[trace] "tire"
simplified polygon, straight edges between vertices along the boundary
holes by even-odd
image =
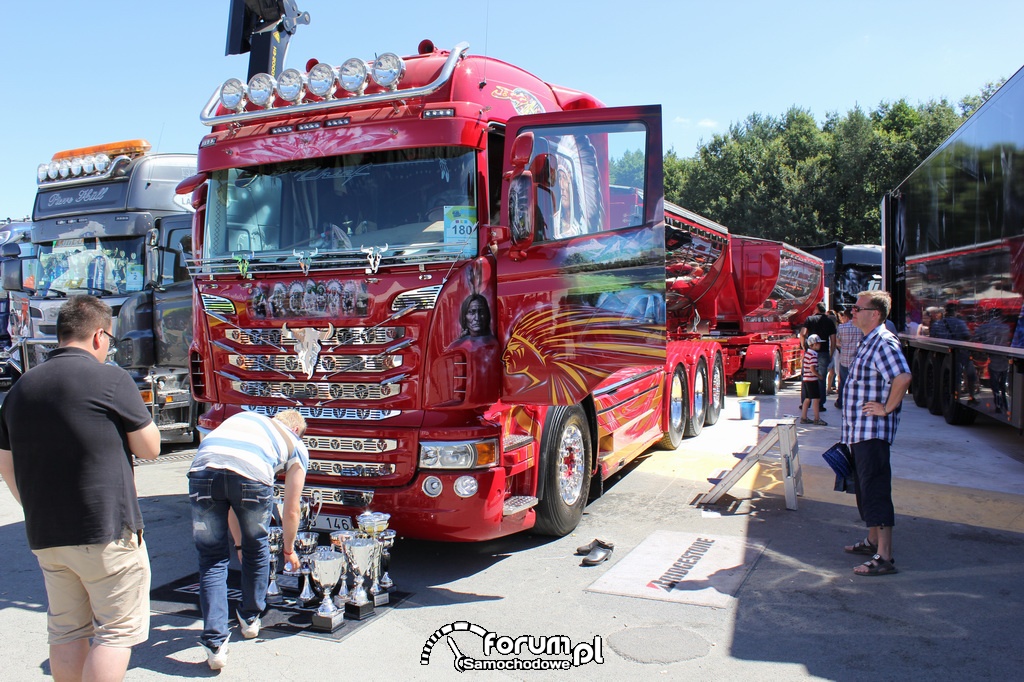
[[[749,395],[755,395],[760,393],[761,372],[757,370],[746,370],[745,375],[746,381],[750,384],[749,389]]]
[[[918,350],[914,352],[912,363],[912,394],[914,402],[918,407],[927,407],[926,376],[928,366],[926,352]]]
[[[542,456],[543,468],[541,475],[545,477],[545,487],[542,499],[538,503],[535,530],[539,534],[562,537],[573,531],[582,517],[590,485],[592,458],[592,448],[589,425],[581,407],[574,405],[553,407],[545,427]]]
[[[782,382],[782,363],[781,354],[776,350],[773,355],[773,371],[762,371],[761,376],[762,392],[766,395],[776,395],[781,390]]]
[[[689,418],[685,422],[685,437],[694,437],[700,434],[703,428],[708,407],[709,393],[708,388],[709,384],[707,364],[705,359],[701,358],[697,364],[694,375],[692,409]]]
[[[677,365],[674,370],[669,380],[668,432],[667,430],[658,445],[661,449],[674,450],[679,446],[684,436],[685,425],[689,417],[688,385],[686,376],[682,366]]]
[[[725,397],[726,381],[724,373],[724,364],[720,353],[716,353],[714,359],[711,377],[710,388],[710,398],[704,424],[709,426],[714,425],[718,421],[725,404]]]
[[[961,404],[955,394],[959,384],[959,378],[955,360],[955,350],[954,353],[948,354],[944,357],[940,371],[939,389],[941,394],[942,414],[946,422],[951,425],[968,425],[974,423],[977,413]]]
[[[940,377],[943,357],[940,353],[929,352],[926,364],[927,368],[926,375],[926,391],[927,407],[930,413],[936,415],[942,415],[942,401],[940,385]]]

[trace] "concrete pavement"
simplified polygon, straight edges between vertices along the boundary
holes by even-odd
[[[611,482],[604,496],[591,504],[577,532],[561,540],[523,535],[470,546],[400,540],[393,551],[392,576],[413,597],[338,642],[266,632],[254,641],[233,641],[229,664],[219,678],[304,680],[324,676],[360,679],[566,679],[578,671],[593,679],[633,679],[656,675],[659,679],[902,680],[943,678],[1014,679],[1024,662],[1019,646],[1024,602],[1024,458],[1016,432],[994,424],[952,428],[908,400],[894,450],[897,575],[865,579],[851,574],[858,558],[844,553],[841,547],[864,536],[851,495],[832,491],[833,478],[819,454],[838,438],[839,411],[832,407],[823,416],[831,425],[798,429],[805,490],[797,511],[785,510],[781,480],[773,467],[748,475],[712,516],[690,503],[710,487],[704,477],[735,462],[731,454],[755,443],[756,421],[740,420],[737,400],[730,397],[721,421],[673,452],[652,451]],[[719,609],[587,592],[587,587],[657,529],[756,539],[768,544],[728,608]],[[7,551],[0,591],[0,652],[6,680],[41,680],[48,671],[45,637],[45,596],[38,568],[26,546],[20,510],[6,492],[0,491],[0,539]],[[457,622],[508,637],[565,635],[574,645],[601,640],[603,661],[568,671],[457,672],[447,636],[439,638],[426,666],[420,663],[425,643]],[[137,468],[156,586],[196,571],[184,484],[189,452]],[[149,642],[136,648],[128,680],[213,677],[195,640],[202,625],[191,619],[156,614]],[[581,568],[573,549],[596,536],[616,542],[612,560],[594,568]],[[758,419],[797,414],[797,385],[774,397],[758,397]],[[478,635],[457,630],[449,636],[465,655],[484,659]]]

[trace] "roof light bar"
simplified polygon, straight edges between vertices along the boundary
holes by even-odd
[[[37,168],[37,180],[39,184],[57,185],[82,179],[94,179],[108,173],[113,166],[111,157],[128,159],[144,155],[151,149],[151,144],[141,138],[106,144],[61,151],[54,154],[50,162],[40,164]]]
[[[450,80],[458,62],[468,50],[470,44],[463,42],[453,47],[435,80],[425,85],[401,90],[399,85],[406,71],[405,61],[393,53],[383,53],[370,64],[356,58],[349,59],[337,68],[319,62],[305,74],[293,69],[287,69],[276,81],[267,74],[258,74],[245,86],[239,87],[241,82],[231,78],[215,92],[200,115],[201,122],[208,126],[256,120],[270,116],[280,116],[282,112],[273,106],[292,106],[293,110],[308,113],[349,106],[362,106],[427,96],[435,92]],[[385,92],[364,93],[370,79]],[[336,92],[339,87],[349,95],[339,98]],[[307,93],[315,97],[316,101],[304,101]],[[281,101],[275,103],[275,94]]]

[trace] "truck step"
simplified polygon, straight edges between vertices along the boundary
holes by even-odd
[[[503,516],[508,516],[525,511],[537,505],[539,501],[537,497],[527,496],[514,496],[505,501],[503,508]]]
[[[177,423],[159,424],[158,427],[160,431],[181,430],[186,430],[190,429],[190,425],[186,421],[181,423]]]

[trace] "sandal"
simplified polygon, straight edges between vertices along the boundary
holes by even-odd
[[[864,563],[860,566],[866,567],[867,571],[858,572],[855,567],[854,574],[862,576],[878,576],[898,573],[898,571],[892,562],[884,559],[879,555],[875,554],[870,561]]]
[[[848,553],[861,555],[872,556],[877,553],[877,546],[870,543],[869,539],[864,539],[851,546],[844,547],[844,551]]]
[[[800,423],[803,424],[814,424],[813,420],[805,418],[801,418]]]
[[[817,419],[812,422],[814,425],[823,426],[827,426],[828,424],[827,422],[819,418],[820,419]]]

